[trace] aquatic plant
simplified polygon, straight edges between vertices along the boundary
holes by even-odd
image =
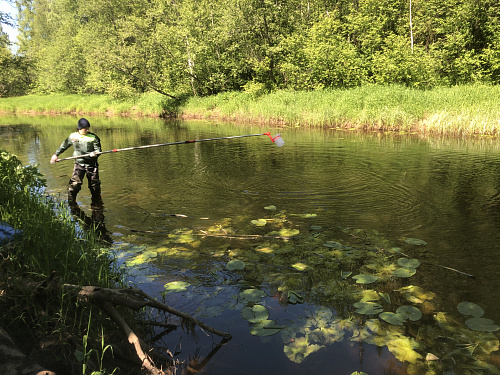
[[[330,229],[308,223],[316,215],[289,213],[265,207],[269,215],[258,219],[227,220],[222,224],[196,231],[191,228],[174,231],[158,248],[151,246],[141,248],[142,254],[153,252],[158,254],[154,261],[185,265],[209,262],[216,295],[223,291],[229,298],[217,305],[213,305],[213,295],[198,296],[198,315],[203,316],[214,316],[228,310],[240,310],[241,317],[249,323],[249,333],[255,336],[281,335],[284,354],[294,363],[301,363],[318,351],[336,342],[350,341],[385,347],[400,361],[408,364],[408,374],[439,374],[448,372],[463,373],[467,369],[494,374],[500,373],[489,361],[490,354],[499,348],[499,340],[494,333],[500,329],[492,320],[483,317],[484,311],[474,303],[463,301],[452,311],[442,311],[439,306],[445,306],[444,297],[411,282],[421,267],[421,261],[407,254],[417,247],[427,246],[426,241],[414,238],[389,239],[377,231],[345,227]],[[278,298],[283,305],[307,303],[317,307],[304,309],[302,316],[284,318],[267,307],[271,298]],[[178,290],[194,298],[198,286],[189,278],[168,283],[164,286],[173,292],[172,283],[187,286]],[[254,230],[260,234],[239,234],[241,229]],[[129,256],[134,260],[138,256],[130,251]],[[297,216],[302,219],[299,223],[294,221]]]

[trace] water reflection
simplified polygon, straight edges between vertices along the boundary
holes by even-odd
[[[104,156],[100,159],[103,184],[103,198],[106,203],[106,227],[99,212],[85,214],[84,209],[91,204],[89,196],[81,195],[81,210],[75,213],[85,224],[112,228],[112,233],[103,231],[124,255],[123,266],[134,272],[134,281],[147,280],[140,286],[160,296],[166,283],[177,280],[190,281],[191,287],[186,292],[167,296],[169,303],[191,313],[205,314],[218,306],[236,303],[241,292],[250,287],[267,291],[264,303],[276,318],[293,323],[309,323],[305,311],[315,311],[318,306],[335,306],[331,313],[353,313],[349,300],[342,305],[342,291],[332,289],[340,273],[334,261],[320,251],[327,240],[368,242],[378,232],[376,246],[381,251],[400,243],[403,237],[423,238],[428,244],[404,249],[405,253],[422,261],[418,273],[402,283],[417,284],[444,297],[439,309],[457,315],[456,305],[462,301],[476,302],[485,309],[487,317],[500,323],[500,289],[496,280],[500,269],[500,198],[500,144],[487,139],[466,141],[405,135],[357,134],[318,130],[287,129],[286,143],[281,149],[257,139],[185,145]],[[235,338],[206,365],[211,373],[333,373],[325,365],[334,363],[340,375],[363,369],[371,375],[404,372],[404,367],[385,349],[346,340],[317,351],[299,365],[285,358],[282,337],[274,336],[267,341],[252,337],[238,310],[231,310],[218,317],[207,315],[201,317],[229,329]],[[112,124],[96,119],[95,123],[106,149],[183,140],[262,132],[251,127],[198,123],[130,123],[122,119]],[[0,147],[14,151],[24,162],[38,161],[42,172],[48,179],[50,192],[66,192],[66,180],[54,178],[64,173],[61,166],[50,167],[42,162],[48,158],[67,128],[45,123],[41,126],[10,126],[9,131],[16,137],[0,136]],[[281,212],[283,222],[292,223],[310,243],[300,245],[294,240],[282,244],[267,238],[270,222],[260,228],[251,224],[251,220],[266,219]],[[288,277],[294,288],[311,305],[289,305],[279,282]],[[232,258],[246,258],[247,270],[239,272],[226,270],[225,265]],[[191,345],[208,354],[214,343],[201,341]],[[310,271],[292,270],[293,263],[308,263]],[[364,230],[355,238],[339,229]],[[209,237],[221,229],[234,231],[218,237]],[[386,294],[404,285],[389,284]],[[474,279],[440,266],[475,275]],[[144,262],[134,268],[131,264],[141,256]],[[357,261],[348,265],[357,270]],[[265,208],[276,206],[273,212]]]
[[[98,237],[98,239],[107,245],[111,245],[113,241],[109,231],[107,229],[104,222],[105,218],[104,212],[105,212],[104,206],[96,207],[95,205],[91,210],[91,216],[87,215],[77,204],[70,205],[70,211],[73,216],[76,220],[82,224],[84,230],[88,231],[92,230]]]

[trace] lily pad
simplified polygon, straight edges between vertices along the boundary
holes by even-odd
[[[256,220],[251,220],[251,223],[256,226],[265,226],[267,224],[267,220],[265,219],[260,219]]]
[[[256,289],[246,289],[240,293],[240,297],[244,299],[249,302],[256,302],[254,303],[260,302],[261,298],[265,297],[266,295],[263,291]]]
[[[301,232],[297,229],[282,229],[279,231],[279,235],[285,237],[291,237],[299,234]]]
[[[408,319],[412,321],[418,321],[422,316],[422,312],[417,308],[413,306],[407,305],[403,305],[405,306],[400,306],[396,311],[397,314],[405,319]]]
[[[226,309],[224,306],[210,306],[203,310],[200,314],[201,317],[209,318],[216,317],[222,314]]]
[[[462,302],[458,304],[457,308],[460,313],[466,316],[471,316],[475,318],[479,318],[483,316],[484,314],[484,310],[478,305],[474,303],[470,302]]]
[[[407,278],[412,276],[416,273],[416,269],[412,268],[399,268],[395,270],[394,269],[393,275],[399,277],[403,278]]]
[[[306,358],[306,357],[315,352],[325,347],[323,345],[313,344],[309,342],[308,338],[304,337],[299,337],[290,343],[284,346],[284,353],[291,361],[299,364],[303,362]]]
[[[245,268],[245,264],[243,261],[239,260],[233,259],[226,264],[226,269],[229,270],[242,270]]]
[[[254,325],[250,331],[251,334],[257,336],[268,336],[273,335],[279,332],[283,327],[281,326],[276,325],[275,321],[273,320],[263,320],[258,323]]]
[[[372,275],[364,274],[361,274],[353,276],[353,280],[354,278],[358,284],[370,284],[375,282],[380,279],[380,277]]]
[[[383,311],[383,307],[380,304],[372,302],[357,302],[352,305],[357,308],[356,312],[360,314],[367,315],[372,315],[377,314]]]
[[[296,263],[292,265],[292,267],[300,271],[303,271],[309,267],[306,264],[302,263],[298,262],[300,263]]]
[[[420,262],[416,259],[411,259],[402,257],[397,260],[397,262],[400,266],[404,268],[415,269],[420,265]]]
[[[423,246],[427,245],[427,242],[423,240],[415,238],[405,238],[404,242],[405,242],[409,244],[419,246]]]
[[[288,303],[292,304],[303,303],[304,299],[302,296],[297,293],[293,291],[289,291],[288,294]]]
[[[243,318],[247,320],[251,323],[257,323],[266,320],[269,316],[269,311],[263,306],[258,304],[251,307],[245,307],[241,310],[241,314]]]
[[[398,314],[390,312],[383,312],[379,314],[380,318],[390,324],[395,325],[402,325],[406,321],[403,317]]]
[[[277,206],[272,205],[264,207],[264,209],[269,210],[274,210],[278,209],[275,207]]]
[[[466,319],[465,323],[469,328],[476,331],[487,332],[494,332],[499,330],[500,326],[494,324],[493,320],[484,318],[471,318],[467,320]]]
[[[186,291],[188,286],[190,286],[190,284],[189,282],[179,281],[174,281],[164,285],[165,291],[166,293],[175,292],[179,292]]]

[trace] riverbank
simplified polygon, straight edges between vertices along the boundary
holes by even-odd
[[[156,93],[146,93],[136,97],[118,100],[105,95],[66,95],[62,94],[36,95],[0,99],[0,114],[65,114],[144,117],[173,117],[273,124],[279,124],[286,127],[322,127],[386,131],[432,133],[441,134],[497,136],[500,132],[500,109],[497,104],[500,99],[500,87],[480,84],[422,90],[393,85],[389,86],[365,86],[351,89],[321,90],[308,92],[280,91],[270,93],[254,92],[230,92],[208,97],[191,97],[178,101]]]

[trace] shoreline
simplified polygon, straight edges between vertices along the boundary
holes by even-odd
[[[293,91],[272,92],[258,96],[243,92],[230,92],[207,97],[191,97],[182,102],[177,102],[156,93],[147,93],[131,98],[118,100],[105,95],[85,95],[65,94],[35,95],[7,98],[0,98],[0,116],[16,115],[25,116],[41,116],[82,115],[89,116],[199,120],[263,124],[287,127],[312,127],[364,131],[397,132],[414,132],[425,134],[464,136],[489,136],[496,137],[500,135],[500,109],[497,104],[500,100],[500,86],[478,85],[442,87],[431,90],[420,90],[397,86],[365,86],[347,90],[329,90],[305,92]]]

